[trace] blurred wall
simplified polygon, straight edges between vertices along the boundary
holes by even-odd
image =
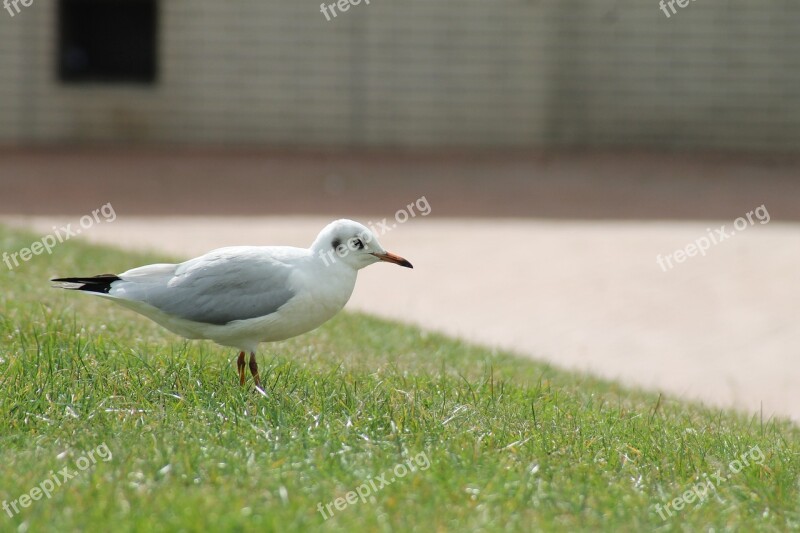
[[[0,140],[3,144],[114,141],[126,143],[202,142],[351,146],[634,146],[792,150],[800,147],[800,2],[793,0],[696,0],[667,19],[656,0],[371,0],[327,21],[316,0],[164,0],[160,1],[158,80],[153,86],[99,85],[65,85],[56,78],[56,1],[35,0],[14,17],[0,10]]]

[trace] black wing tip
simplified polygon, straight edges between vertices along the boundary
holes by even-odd
[[[49,281],[61,284],[54,287],[61,288],[72,290],[78,290],[87,292],[108,293],[113,282],[121,280],[116,274],[103,274],[90,277],[79,277],[53,278]],[[79,285],[77,286],[64,286],[63,284]]]

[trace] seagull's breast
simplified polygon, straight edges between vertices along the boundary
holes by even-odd
[[[286,322],[286,329],[291,329],[291,336],[298,335],[316,328],[333,317],[345,306],[353,291],[356,279],[356,271],[335,273],[337,275],[323,276],[310,280],[304,280],[299,283],[295,297],[279,310],[280,320]]]

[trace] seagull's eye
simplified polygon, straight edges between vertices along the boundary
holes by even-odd
[[[352,242],[353,247],[356,249],[362,249],[365,247],[364,246],[363,242],[359,239],[354,239]]]

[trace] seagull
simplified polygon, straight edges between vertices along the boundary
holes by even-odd
[[[239,350],[237,365],[241,387],[245,384],[245,353],[250,352],[249,368],[257,388],[261,386],[255,355],[259,343],[281,341],[315,329],[336,315],[349,300],[355,285],[358,270],[379,261],[414,268],[407,260],[384,249],[371,230],[356,221],[341,219],[326,225],[309,248],[282,246],[236,246],[220,248],[179,264],[155,264],[138,267],[119,274],[103,274],[90,277],[52,278],[53,287],[81,291],[109,299],[141,314],[169,330],[188,339],[205,339]]]

